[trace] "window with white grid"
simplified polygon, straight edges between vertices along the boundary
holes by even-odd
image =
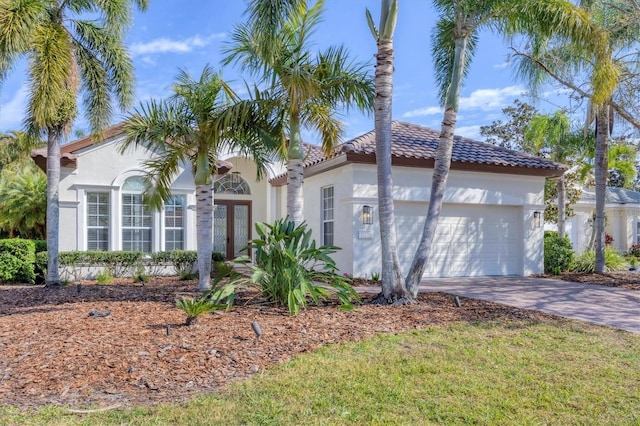
[[[322,207],[322,244],[326,246],[334,245],[334,186],[328,186],[321,189]]]
[[[86,194],[87,216],[87,249],[105,251],[109,250],[109,230],[110,226],[109,207],[109,192],[89,192]]]
[[[150,209],[144,202],[142,192],[144,188],[144,182],[142,177],[133,177],[126,180],[122,188],[122,249],[125,251],[132,251],[151,252],[152,242],[152,218]]]
[[[184,249],[184,224],[185,196],[172,196],[165,204],[165,250],[167,251]]]

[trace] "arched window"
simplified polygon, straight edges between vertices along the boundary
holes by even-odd
[[[150,208],[144,204],[142,192],[145,188],[144,178],[140,176],[135,176],[127,179],[122,186],[122,249],[125,251],[134,251],[151,252],[152,242],[152,218]]]
[[[232,194],[249,195],[251,194],[249,186],[245,180],[241,177],[239,172],[234,172],[224,176],[218,180],[214,182],[214,194]]]

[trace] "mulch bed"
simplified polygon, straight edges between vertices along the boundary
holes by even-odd
[[[563,280],[577,282],[629,289],[632,290],[640,290],[640,271],[619,271],[613,272],[599,274],[593,273],[580,273],[566,272],[556,276],[549,276],[555,278],[559,278]]]
[[[420,304],[403,307],[383,307],[366,304],[375,295],[363,295],[364,304],[353,311],[341,311],[332,303],[310,307],[293,318],[285,308],[266,304],[253,289],[242,292],[232,310],[202,316],[196,325],[184,326],[185,314],[175,307],[175,299],[183,296],[198,297],[195,281],[179,281],[174,278],[158,278],[143,286],[124,279],[108,285],[83,282],[79,292],[75,285],[52,290],[37,286],[0,286],[0,403],[26,408],[48,404],[79,407],[120,405],[125,406],[149,405],[164,401],[184,401],[198,394],[218,391],[230,382],[246,378],[322,345],[360,340],[379,333],[395,333],[459,322],[527,320],[536,321],[550,320],[553,316],[492,303],[462,298],[462,307],[456,307],[450,295],[435,293],[420,296]],[[257,339],[251,326],[257,320],[262,330],[261,338]]]

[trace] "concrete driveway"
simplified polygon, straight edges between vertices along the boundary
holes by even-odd
[[[499,303],[520,308],[536,310],[568,318],[591,322],[597,324],[616,328],[640,334],[640,291],[637,291],[544,278],[518,277],[484,277],[480,278],[449,278],[431,279],[422,283],[419,292],[440,292]]]

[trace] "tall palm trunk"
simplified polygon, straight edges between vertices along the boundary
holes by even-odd
[[[445,102],[445,110],[434,167],[428,211],[422,235],[411,266],[406,278],[406,287],[413,297],[417,296],[419,286],[431,249],[433,239],[439,218],[451,162],[453,143],[462,78],[464,71],[467,40],[464,29],[457,29],[452,75]]]
[[[556,182],[557,196],[557,203],[558,215],[557,219],[558,237],[563,238],[565,234],[566,212],[566,190],[564,174],[558,178]]]
[[[48,131],[47,146],[47,191],[46,236],[48,257],[47,264],[47,274],[45,286],[49,288],[60,286],[59,263],[59,193],[60,171],[60,140],[62,136],[62,127],[49,127]]]
[[[213,235],[212,231],[213,221],[213,195],[211,182],[207,184],[196,184],[197,243],[197,255],[199,279],[198,286],[198,291],[207,291],[210,287],[211,262],[213,247]]]
[[[302,138],[300,128],[299,118],[296,114],[292,114],[290,121],[290,137],[287,155],[288,155],[287,168],[287,212],[289,219],[297,224],[302,223],[304,219],[303,212],[303,185],[304,169],[303,165],[304,155],[304,151],[302,145]]]
[[[595,189],[596,207],[595,230],[595,273],[603,273],[605,268],[605,258],[604,254],[605,244],[605,205],[606,185],[608,170],[608,143],[609,121],[609,109],[606,105],[598,108],[596,115],[596,148],[595,171]]]
[[[393,68],[393,41],[389,39],[381,39],[378,43],[378,47],[375,82],[376,91],[375,106],[375,123],[378,201],[381,254],[381,284],[382,290],[373,303],[388,304],[407,297],[406,290],[403,284],[397,249],[394,206],[392,190],[393,186],[391,160],[391,139]]]

